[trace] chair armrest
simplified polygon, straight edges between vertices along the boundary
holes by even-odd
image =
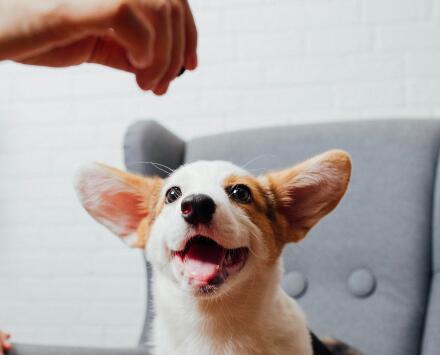
[[[150,355],[148,349],[142,348],[101,348],[79,347],[51,346],[40,345],[24,344],[16,344],[14,343],[11,351],[6,354],[9,355]]]

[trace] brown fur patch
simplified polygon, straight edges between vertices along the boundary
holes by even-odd
[[[146,246],[150,232],[151,227],[154,222],[156,218],[161,212],[164,205],[164,199],[160,197],[161,189],[163,185],[163,180],[159,178],[155,177],[156,178],[147,178],[146,186],[144,184],[143,194],[141,203],[139,207],[146,213],[146,217],[141,221],[137,230],[138,239],[136,245],[136,247],[144,249]]]
[[[317,156],[291,168],[276,172],[272,172],[258,178],[250,176],[238,176],[232,175],[225,179],[224,188],[239,184],[247,185],[252,193],[253,201],[248,204],[242,204],[232,201],[239,207],[244,210],[251,220],[262,232],[265,237],[265,241],[270,252],[271,260],[275,260],[280,255],[283,245],[289,242],[297,242],[304,238],[308,231],[323,217],[335,208],[345,193],[349,182],[351,171],[351,162],[348,154],[342,151],[332,150]]]
[[[245,185],[251,190],[252,196],[252,200],[250,203],[246,204],[239,203],[232,200],[233,203],[244,211],[250,219],[259,229],[262,233],[265,239],[265,242],[270,253],[270,261],[273,262],[277,259],[281,252],[283,244],[278,237],[280,232],[279,225],[282,221],[275,208],[275,202],[256,178],[249,176],[238,176],[232,175],[225,179],[224,184],[224,189],[239,184]]]
[[[267,181],[267,187],[273,195],[276,203],[276,208],[287,224],[283,226],[285,242],[299,242],[317,222],[336,207],[346,192],[351,174],[351,160],[347,153],[337,150],[331,150],[297,165],[292,168],[276,172],[268,173],[265,177]]]

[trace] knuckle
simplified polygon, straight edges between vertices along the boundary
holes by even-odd
[[[184,9],[183,6],[180,1],[177,1],[175,0],[171,2],[171,12],[173,19],[178,18],[182,18],[184,13]]]
[[[156,1],[153,7],[154,12],[155,11],[157,15],[162,17],[165,16],[169,15],[170,11],[170,2],[167,0],[160,0]]]
[[[113,18],[114,23],[125,23],[131,21],[133,14],[133,10],[132,6],[130,2],[120,2]]]

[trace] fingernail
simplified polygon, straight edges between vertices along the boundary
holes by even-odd
[[[197,54],[195,53],[191,54],[190,54],[186,62],[186,68],[190,70],[194,70],[197,66],[198,62]]]
[[[141,89],[145,91],[151,90],[153,87],[153,85],[147,84],[149,85],[145,85],[141,86]]]
[[[169,86],[169,83],[165,84],[163,84],[154,88],[153,92],[157,95],[160,96],[164,95],[167,91]]]
[[[145,91],[149,90],[153,87],[153,83],[150,81],[144,81],[141,79],[137,78],[137,82],[139,87],[143,90]]]

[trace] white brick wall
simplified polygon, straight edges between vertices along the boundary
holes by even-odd
[[[76,166],[95,159],[122,167],[122,139],[126,126],[136,119],[154,117],[184,138],[247,127],[302,122],[394,117],[434,117],[440,115],[440,0],[193,0],[192,4],[200,32],[200,68],[194,73],[187,73],[173,85],[169,94],[162,98],[138,91],[131,75],[91,66],[62,70],[26,67],[10,63],[0,64],[0,272],[0,327],[13,331],[16,341],[29,342],[115,346],[135,344],[143,321],[145,291],[142,260],[139,252],[127,249],[83,212],[76,199],[70,183]]]

